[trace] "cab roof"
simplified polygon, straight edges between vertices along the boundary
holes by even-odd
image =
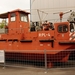
[[[31,14],[30,13],[20,9],[18,9],[4,13],[0,14],[0,18],[4,18],[2,19],[7,18],[8,18],[8,14],[10,13],[19,12],[27,14]]]

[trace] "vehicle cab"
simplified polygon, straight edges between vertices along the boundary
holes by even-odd
[[[25,11],[18,9],[16,10],[15,10],[1,14],[0,13],[0,18],[4,20],[6,20],[4,21],[8,24],[4,26],[7,26],[9,30],[8,34],[9,33],[12,33],[14,29],[16,31],[14,33],[18,32],[19,34],[18,30],[21,28],[26,28],[26,30],[29,26],[29,22],[28,15],[29,13]],[[7,23],[6,21],[7,19]]]
[[[24,33],[24,31],[28,31],[29,29],[29,21],[28,14],[30,13],[19,9],[17,9],[9,12],[8,12],[0,14],[0,19],[4,20],[5,21],[4,26],[2,29],[0,28],[1,38],[2,39],[10,39],[8,38],[13,39],[19,39],[22,38],[22,36]],[[3,29],[3,32],[1,32],[2,31]],[[6,24],[7,24],[7,25],[6,26]],[[20,37],[20,38],[19,38],[19,37]]]

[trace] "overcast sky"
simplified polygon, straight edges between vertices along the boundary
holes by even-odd
[[[26,9],[30,9],[30,0],[1,0],[0,5],[0,13],[10,11],[16,9],[21,9],[25,10]]]

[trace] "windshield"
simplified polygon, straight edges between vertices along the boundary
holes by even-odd
[[[28,22],[28,18],[27,15],[21,13],[20,16],[20,20],[24,22]]]
[[[64,33],[68,31],[68,26],[64,24],[62,24],[58,26],[58,32],[60,33]]]

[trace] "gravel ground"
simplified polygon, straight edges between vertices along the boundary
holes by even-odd
[[[60,69],[57,68],[49,69],[46,71],[45,69],[39,68],[32,68],[34,67],[30,68],[22,68],[8,67],[4,67],[6,68],[0,67],[0,75],[75,75],[75,68],[66,69],[62,69],[58,68]]]

